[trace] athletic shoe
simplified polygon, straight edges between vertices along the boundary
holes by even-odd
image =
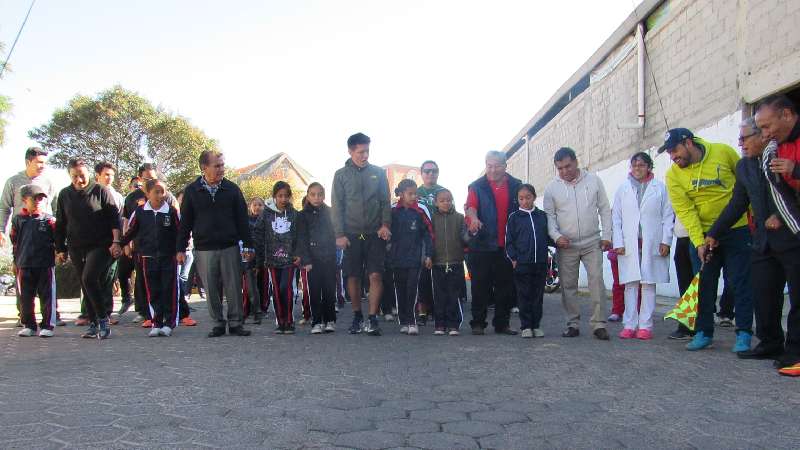
[[[323,332],[323,327],[321,323],[319,323],[313,325],[310,333],[313,334],[322,334]]]
[[[473,326],[471,330],[471,334],[474,335],[484,335],[485,333],[485,327],[477,326]]]
[[[282,334],[286,334],[290,335],[295,334],[295,326],[293,325],[289,325],[284,328],[284,333]]]
[[[773,363],[773,368],[780,369],[792,366],[800,363],[800,357],[793,354],[784,354],[777,358]]]
[[[360,334],[363,330],[364,324],[363,315],[354,315],[352,324],[349,330],[349,334]]]
[[[515,314],[519,314],[519,308],[517,307],[512,307],[510,311],[510,313]]]
[[[618,314],[611,314],[607,319],[608,322],[617,322],[621,321],[621,316]]]
[[[226,331],[225,327],[223,326],[221,327],[215,327],[208,333],[208,337],[212,338],[219,337],[225,335]]]
[[[653,335],[651,330],[649,329],[638,329],[636,333],[636,338],[640,340],[648,340],[652,339]]]
[[[691,332],[682,327],[680,327],[670,334],[668,336],[669,339],[678,340],[691,340],[693,336]]]
[[[529,328],[524,328],[526,329],[522,329],[520,334],[522,338],[533,338],[533,333],[531,329]]]
[[[448,333],[449,336],[459,336],[460,334],[460,332],[456,329],[450,329]]]
[[[418,326],[425,326],[427,323],[427,314],[419,314],[417,322]]]
[[[92,338],[96,338],[97,336],[97,325],[93,323],[91,323],[87,329],[81,336],[83,338],[91,339]]]
[[[255,325],[261,325],[263,320],[261,316],[254,316],[253,321],[252,323]]]
[[[148,337],[158,337],[160,333],[159,334],[160,329],[158,328],[152,327],[148,333]]]
[[[331,333],[335,332],[336,328],[335,326],[335,322],[328,322],[325,324],[324,331],[326,333]]]
[[[119,319],[116,317],[109,317],[109,321],[110,325],[115,325],[119,324]]]
[[[713,342],[713,338],[705,336],[704,331],[698,331],[695,335],[691,342],[686,345],[686,349],[690,351],[696,351],[712,347]]]
[[[390,313],[384,315],[384,320],[388,322],[394,321],[394,316]]]
[[[596,339],[601,340],[610,340],[610,336],[605,328],[599,328],[595,330],[594,330],[593,334]]]
[[[543,338],[545,335],[542,329],[538,328],[534,328],[533,331],[534,337],[539,338]]]
[[[122,315],[126,313],[132,305],[133,303],[131,299],[123,299],[117,314],[121,316]]]
[[[147,320],[143,315],[139,314],[131,321],[134,323],[138,323],[143,322]]]
[[[298,322],[299,325],[304,325],[308,322],[305,318],[301,318]]]
[[[151,328],[153,325],[152,320],[148,319],[141,323],[141,327],[146,328]]]
[[[408,333],[409,335],[413,335],[415,336],[419,334],[419,328],[415,325],[410,325],[408,328]]]
[[[364,331],[371,336],[379,336],[382,334],[377,317],[374,315],[369,317],[367,324]],[[411,329],[409,326],[409,333]]]
[[[778,372],[780,375],[792,377],[800,377],[800,363],[798,363],[793,365],[779,369]]]
[[[206,299],[205,289],[198,289],[198,293],[201,299]]]
[[[56,326],[66,326],[66,322],[60,318],[59,317],[56,321]]]
[[[110,330],[109,321],[106,317],[106,319],[103,319],[99,320],[98,333],[98,335],[99,339],[105,339],[109,337],[110,335]]]
[[[89,324],[88,318],[84,317],[79,317],[74,321],[74,325],[77,326],[85,326]]]
[[[722,328],[731,328],[735,326],[735,322],[733,318],[715,316],[718,321],[718,326]]]
[[[188,316],[180,320],[180,322],[179,322],[181,326],[195,326],[199,323],[190,317]]]
[[[405,326],[401,326],[400,331],[401,334],[408,334],[409,328],[409,326],[403,325]]]
[[[731,351],[735,353],[747,351],[751,349],[751,334],[745,331],[738,331],[736,334],[736,340],[735,344]]]
[[[18,319],[15,325],[15,327],[20,328],[24,327],[23,326],[21,322],[22,321]]]
[[[632,339],[638,336],[634,329],[627,328],[623,328],[623,329],[618,335],[620,339]]]
[[[434,331],[434,333],[432,334],[439,336],[443,336],[446,334],[445,329],[441,327],[437,327]]]
[[[518,333],[517,331],[512,329],[509,327],[499,328],[495,328],[495,333],[497,334],[512,335],[517,335]]]
[[[162,328],[158,329],[158,335],[166,337],[170,337],[172,333],[172,328],[168,326],[163,326]]]
[[[233,327],[229,327],[228,332],[230,335],[239,336],[250,336],[251,332],[248,330],[244,329],[244,327],[240,325]]]
[[[563,332],[562,333],[562,337],[572,338],[573,337],[577,337],[581,334],[580,333],[579,329],[574,327],[569,327]]]
[[[44,338],[53,337],[54,335],[54,331],[49,329],[41,329],[38,334],[38,336]]]
[[[284,334],[284,330],[282,326],[279,326],[275,328],[273,332],[275,334]]]
[[[30,337],[34,335],[35,333],[33,329],[25,327],[16,334],[20,337]]]

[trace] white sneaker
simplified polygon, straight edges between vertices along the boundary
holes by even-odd
[[[38,336],[43,338],[52,337],[54,336],[54,332],[52,330],[48,329],[40,329]]]
[[[384,315],[384,320],[388,322],[395,320],[393,315],[389,313]]]
[[[392,312],[390,312],[394,315],[397,315],[398,313],[398,311],[396,307],[392,307]]]
[[[307,319],[302,318],[297,322],[299,326],[300,325],[304,325],[308,323],[306,320]]]
[[[158,337],[160,334],[160,329],[155,327],[152,327],[148,333],[148,337]]]
[[[419,330],[417,326],[415,325],[410,325],[408,328],[408,335],[417,335],[419,334]]]
[[[34,335],[34,331],[30,328],[24,328],[18,332],[17,335],[20,337],[30,337]]]
[[[134,323],[140,323],[146,320],[146,319],[143,315],[139,314],[131,321]]]
[[[455,329],[452,329],[448,332],[449,336],[459,336],[460,334],[460,332],[459,331]]]
[[[324,330],[326,333],[330,333],[335,332],[336,328],[335,326],[335,322],[329,322],[325,324]]]
[[[511,308],[510,312],[513,314],[519,314],[519,309],[518,307],[514,307],[512,308]]]
[[[444,329],[435,329],[434,333],[433,334],[437,336],[442,336],[446,334]]]
[[[610,322],[619,322],[621,319],[620,315],[616,314],[612,314],[608,316],[607,321]]]
[[[322,334],[323,332],[323,328],[322,324],[314,324],[312,328],[310,333],[313,334]]]
[[[172,333],[172,328],[168,326],[163,326],[162,328],[158,329],[158,334],[161,336],[169,337]]]
[[[542,329],[538,328],[534,329],[533,328],[533,333],[534,337],[539,338],[541,338],[545,336],[545,335]]]
[[[530,328],[526,328],[522,330],[520,334],[522,338],[533,338],[533,333],[531,329]]]
[[[402,326],[400,329],[400,333],[403,334],[408,334],[409,332],[409,326]]]

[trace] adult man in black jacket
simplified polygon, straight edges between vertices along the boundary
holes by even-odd
[[[736,168],[736,182],[731,200],[707,233],[706,242],[712,250],[717,244],[716,237],[728,230],[751,205],[755,224],[755,230],[752,247],[751,269],[752,285],[758,289],[756,309],[757,332],[760,342],[754,349],[737,353],[741,359],[777,359],[776,364],[782,367],[800,362],[800,237],[792,233],[782,221],[770,192],[770,181],[766,178],[761,158],[769,143],[762,136],[753,119],[749,118],[740,125],[739,142],[746,156],[738,162]],[[783,303],[783,288],[788,281],[791,307],[788,319],[788,331],[785,341],[781,323]],[[786,183],[780,177],[776,177],[779,183]]]
[[[186,187],[180,209],[181,219],[177,245],[177,262],[184,265],[189,238],[193,236],[195,261],[199,275],[206,289],[206,299],[214,326],[208,337],[217,337],[225,334],[227,325],[229,334],[247,337],[251,332],[243,328],[241,257],[249,261],[253,257],[246,202],[238,186],[224,177],[225,166],[223,153],[210,150],[200,153],[199,164],[202,174]],[[221,283],[228,303],[227,324],[223,314]],[[243,242],[243,249],[240,254],[239,241]]]

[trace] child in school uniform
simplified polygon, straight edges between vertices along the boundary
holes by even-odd
[[[258,282],[260,268],[256,265],[256,261],[241,261],[243,274],[242,278],[243,294],[243,317],[252,316],[253,323],[257,325],[261,325],[263,316],[261,288]],[[251,235],[254,233],[255,226],[266,205],[261,197],[253,197],[248,204],[248,217],[249,227]]]
[[[41,321],[38,325],[40,337],[53,337],[56,318],[55,259],[55,218],[43,211],[48,200],[47,195],[40,186],[32,184],[21,186],[20,191],[24,206],[20,213],[13,216],[10,238],[13,246],[13,255],[16,268],[17,286],[20,302],[22,330],[18,332],[18,337],[32,337],[37,331],[37,324],[35,316],[35,298],[38,294],[40,305]]]
[[[300,215],[302,224],[300,228],[304,233],[303,241],[307,242],[312,270],[308,272],[306,279],[310,303],[312,329],[311,334],[331,333],[335,331],[336,313],[335,309],[336,295],[336,247],[330,208],[324,203],[325,197],[325,191],[321,183],[313,182],[308,188],[304,208]]]
[[[144,274],[144,291],[152,322],[148,337],[162,336],[169,337],[178,324],[179,312],[179,293],[176,254],[177,234],[179,226],[179,215],[176,208],[168,204],[166,198],[167,188],[163,181],[156,179],[150,179],[145,184],[146,203],[136,208],[129,220],[128,228],[121,241],[126,254],[131,255],[129,243],[133,241],[141,259],[142,276]]]
[[[267,204],[254,228],[253,239],[255,244],[257,267],[266,267],[269,277],[269,286],[272,290],[273,304],[277,326],[275,334],[294,334],[293,306],[296,272],[302,266],[307,270],[312,270],[306,250],[307,245],[302,239],[299,231],[298,212],[292,207],[292,197],[290,184],[279,180],[273,187],[273,200]]]
[[[513,266],[515,283],[520,312],[521,334],[522,338],[545,337],[540,326],[542,314],[544,287],[547,270],[548,245],[554,245],[549,237],[546,214],[535,206],[536,192],[531,184],[522,184],[516,193],[520,208],[509,216],[506,228],[506,253]]]
[[[402,333],[410,335],[418,335],[419,331],[415,315],[417,299],[417,288],[419,281],[421,266],[430,269],[432,265],[433,244],[432,227],[430,220],[424,210],[417,204],[416,183],[409,179],[402,179],[395,190],[395,194],[399,197],[397,203],[392,209],[391,236],[389,254],[389,265],[392,270],[396,296],[398,315]]]
[[[461,285],[464,281],[464,249],[470,237],[465,224],[463,215],[455,211],[452,194],[448,189],[442,189],[435,194],[432,221],[435,239],[434,246],[432,274],[435,335],[443,335],[458,336],[463,317],[460,302]]]

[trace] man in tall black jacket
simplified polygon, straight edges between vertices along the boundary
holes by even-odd
[[[706,242],[712,249],[717,245],[716,237],[724,233],[752,206],[755,225],[751,261],[752,284],[759,291],[753,295],[757,300],[755,311],[759,344],[751,350],[737,353],[741,359],[776,359],[776,365],[787,366],[800,362],[800,236],[793,234],[781,220],[777,207],[770,193],[770,181],[766,178],[762,163],[762,156],[768,144],[751,117],[741,124],[739,142],[746,156],[738,162],[736,168],[736,182],[731,200],[707,233]],[[791,306],[788,318],[787,335],[785,339],[781,323],[784,296],[783,289],[788,281]]]
[[[251,260],[253,256],[246,203],[239,186],[224,178],[225,165],[223,154],[217,151],[205,151],[200,154],[199,163],[202,174],[185,188],[180,210],[181,220],[177,244],[177,263],[184,264],[189,238],[193,236],[195,262],[200,277],[205,287],[209,312],[214,324],[208,337],[217,337],[225,334],[227,325],[229,334],[248,337],[251,333],[242,326],[243,320],[241,258]],[[227,322],[223,316],[221,285],[228,303]],[[240,253],[239,240],[244,244]]]

